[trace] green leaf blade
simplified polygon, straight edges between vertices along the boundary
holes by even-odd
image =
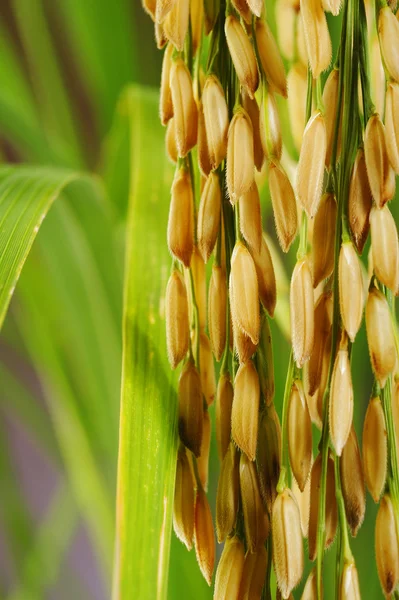
[[[127,235],[123,332],[123,362],[118,473],[116,540],[114,580],[114,600],[129,598],[133,590],[142,600],[166,598],[177,443],[176,418],[177,399],[174,383],[176,379],[167,362],[163,310],[162,303],[171,261],[165,238],[172,171],[160,149],[163,145],[163,131],[157,120],[157,94],[147,91],[140,92],[133,86],[126,97],[131,117],[131,163],[134,167],[131,172],[130,201]]]
[[[0,328],[4,320],[10,301],[23,266],[31,248],[41,224],[53,202],[65,187],[78,175],[67,170],[6,166],[0,168]]]

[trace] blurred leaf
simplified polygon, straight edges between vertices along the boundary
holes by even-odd
[[[133,3],[129,0],[120,0],[116,2],[110,2],[106,0],[98,0],[94,2],[83,2],[79,0],[66,0],[57,4],[57,8],[61,15],[64,27],[71,40],[71,46],[76,61],[76,65],[89,92],[100,128],[100,132],[102,136],[109,127],[121,89],[130,81],[137,79],[138,52],[133,14]]]
[[[38,116],[34,98],[27,79],[9,35],[4,27],[0,24],[0,130],[2,135],[22,156],[34,161],[57,163],[63,162],[49,146],[47,141],[43,135],[43,131]]]
[[[122,95],[117,105],[111,129],[106,138],[103,147],[103,152],[101,170],[108,193],[121,219],[126,220],[127,207],[129,195],[130,153],[130,140],[127,111],[128,107],[125,95]]]
[[[12,0],[13,10],[29,67],[32,84],[34,88],[38,102],[38,107],[41,117],[42,125],[47,135],[49,142],[53,147],[56,154],[63,156],[65,166],[81,167],[83,163],[80,142],[73,116],[68,95],[56,56],[44,9],[43,0]]]
[[[165,240],[168,209],[168,200],[172,169],[168,166],[163,150],[163,132],[157,118],[157,93],[132,86],[127,92],[124,100],[130,117],[131,163],[130,195],[126,253],[123,331],[123,362],[118,473],[115,564],[114,573],[114,600],[129,598],[132,592],[142,600],[166,599],[177,444],[176,415],[177,399],[174,385],[175,377],[167,363],[162,301],[171,261]]]
[[[1,414],[0,429],[0,475],[2,483],[2,499],[0,505],[0,513],[2,522],[6,535],[8,548],[14,568],[21,562],[26,546],[27,540],[31,539],[33,534],[33,529],[27,505],[23,502],[22,492],[13,472],[13,467],[9,450],[7,436],[6,422],[4,419],[4,414]]]

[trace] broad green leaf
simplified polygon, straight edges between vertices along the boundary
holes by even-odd
[[[126,94],[125,100],[130,120],[131,152],[131,173],[125,275],[123,331],[123,360],[118,471],[115,563],[114,572],[114,600],[130,598],[133,593],[142,600],[166,599],[171,529],[171,522],[177,443],[176,416],[177,399],[174,385],[175,377],[167,363],[162,300],[171,263],[165,239],[172,169],[167,164],[163,149],[163,131],[157,120],[157,94],[133,86]]]
[[[76,177],[74,173],[62,170],[41,169],[29,167],[19,168],[4,166],[0,168],[0,328],[3,322],[18,279],[25,261],[41,224],[54,200],[66,185]]]

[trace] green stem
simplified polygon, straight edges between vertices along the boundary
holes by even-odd
[[[262,592],[261,600],[272,600],[271,589],[271,585],[272,563],[272,534],[270,533],[267,544],[267,569],[265,581]]]
[[[346,516],[345,508],[341,485],[339,462],[340,458],[336,455],[334,459],[335,481],[335,487],[339,520],[340,528],[341,554],[344,562],[353,562],[353,557],[350,546]]]
[[[240,223],[239,206],[239,202],[238,199],[234,206],[235,226],[235,231],[236,241],[239,242],[243,242],[243,240],[240,228]]]
[[[283,400],[282,421],[281,453],[280,462],[280,475],[277,487],[277,492],[281,494],[287,486],[287,474],[289,471],[289,459],[287,438],[288,420],[288,406],[291,392],[294,370],[294,364],[293,353],[291,349],[288,367]]]
[[[370,68],[368,46],[368,41],[367,22],[364,2],[360,2],[360,46],[359,50],[361,83],[363,103],[364,125],[366,126],[368,120],[375,111],[375,107],[371,97]]]
[[[321,79],[319,76],[316,81],[316,108],[324,114],[324,105],[322,97],[321,84]]]
[[[199,322],[200,324],[199,316],[199,312],[198,305],[196,299],[194,278],[192,268],[189,268],[190,284],[192,300],[193,311],[194,319],[194,334],[195,348],[195,352],[193,352],[191,347],[191,352],[194,354],[196,366],[199,372],[200,369],[200,341]]]
[[[306,124],[309,120],[312,112],[312,106],[313,84],[313,80],[311,70],[309,66],[308,68],[308,77],[307,88],[306,109]]]
[[[307,229],[308,221],[307,216],[305,210],[302,211],[301,221],[300,236],[300,240],[297,255],[297,261],[302,260],[306,256],[307,252]]]
[[[392,410],[392,380],[390,376],[381,392],[381,397],[387,431],[388,463],[388,475],[389,489],[394,507],[395,519],[397,534],[399,537],[399,482],[398,459],[396,451],[395,436],[395,431]]]
[[[317,598],[321,600],[322,588],[322,572],[325,541],[325,521],[326,489],[329,435],[328,424],[328,405],[332,373],[335,357],[339,331],[340,319],[338,277],[338,267],[342,230],[342,217],[347,200],[350,172],[357,144],[357,119],[354,120],[358,113],[357,95],[358,69],[358,3],[354,0],[348,0],[344,16],[344,23],[341,40],[340,73],[339,89],[341,98],[343,96],[343,116],[342,123],[343,131],[349,132],[342,149],[341,169],[337,178],[336,153],[335,149],[332,166],[336,185],[335,189],[338,203],[334,254],[333,301],[333,312],[331,358],[326,388],[323,398],[323,420],[322,435],[319,447],[321,452],[322,468],[320,488],[317,535],[317,561],[316,565],[317,581]]]

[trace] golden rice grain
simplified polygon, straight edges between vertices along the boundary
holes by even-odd
[[[219,266],[213,265],[209,288],[208,315],[208,323],[211,345],[213,353],[217,361],[221,359],[226,343],[226,319],[227,297],[227,280],[224,268]]]
[[[372,196],[367,174],[364,150],[360,147],[357,152],[356,157],[351,176],[350,183],[348,203],[348,214],[349,224],[357,251],[362,252],[367,239],[370,226],[369,222],[369,218],[372,205]]]
[[[267,568],[267,552],[264,546],[259,547],[255,553],[247,552],[245,558],[238,598],[241,600],[260,600],[265,580]]]
[[[266,240],[262,237],[260,253],[253,249],[251,252],[254,262],[258,280],[259,298],[271,317],[273,317],[277,299],[275,274],[270,252],[267,245]]]
[[[292,135],[296,150],[299,152],[301,147],[304,129],[305,129],[306,102],[307,88],[307,70],[305,65],[299,62],[293,64],[288,73],[287,79],[288,89],[288,108]]]
[[[263,507],[259,489],[258,477],[255,463],[250,461],[245,454],[241,454],[240,459],[240,481],[241,503],[244,525],[246,544],[249,551],[254,552],[258,549],[263,546],[268,536],[270,526],[268,516]]]
[[[334,267],[334,252],[335,234],[337,207],[334,194],[330,193],[325,193],[322,197],[319,208],[314,220],[312,253],[313,273],[313,284],[315,288],[323,280],[330,276]]]
[[[290,304],[291,332],[293,352],[295,361],[300,368],[310,357],[313,348],[314,338],[314,312],[313,289],[312,279],[307,259],[304,259],[297,262],[292,275],[290,293]]]
[[[390,597],[399,582],[399,542],[396,527],[395,510],[393,506],[392,500],[389,494],[385,494],[381,501],[376,520],[375,533],[375,551],[378,574],[383,591],[386,597]]]
[[[351,341],[353,342],[360,327],[363,312],[364,302],[363,279],[360,262],[353,245],[350,241],[342,244],[339,257],[339,297],[341,318],[346,331]]]
[[[317,583],[316,570],[312,569],[309,575],[304,588],[303,593],[300,600],[317,600],[318,596],[317,595]],[[323,593],[322,591],[321,597],[323,597]]]
[[[399,32],[399,22],[389,7],[385,6],[380,9],[378,16],[378,31],[381,51],[385,66],[391,78],[397,82],[399,82],[399,50],[398,46]]]
[[[190,19],[191,25],[192,47],[193,56],[195,56],[201,42],[204,13],[204,4],[202,0],[190,0]]]
[[[168,357],[171,366],[174,370],[187,353],[189,346],[189,328],[188,305],[187,293],[183,277],[179,271],[175,269],[169,279],[166,292],[165,310],[167,349]]]
[[[385,102],[385,133],[388,156],[392,167],[397,174],[399,174],[399,83],[389,83],[387,87]]]
[[[287,252],[296,236],[298,226],[297,209],[295,197],[293,189],[287,175],[279,162],[272,160],[269,165],[269,186],[277,234],[281,248],[285,252]]]
[[[156,5],[155,18],[158,23],[162,23],[168,14],[176,3],[176,0],[156,0]]]
[[[368,177],[371,191],[374,199],[378,207],[382,208],[387,201],[391,200],[395,192],[395,176],[389,160],[385,136],[385,128],[378,114],[376,113],[370,117],[367,123],[364,140],[365,158]]]
[[[388,303],[381,291],[374,287],[369,292],[366,307],[366,323],[367,337],[372,367],[377,380],[382,388],[383,388],[389,375],[392,373],[396,365],[397,357],[393,327]]]
[[[169,120],[173,117],[173,107],[170,83],[170,74],[172,63],[173,44],[168,44],[164,52],[162,66],[160,90],[160,99],[159,108],[160,118],[163,125],[166,125]]]
[[[183,51],[185,39],[188,31],[190,4],[187,0],[173,0],[172,6],[163,22],[164,31],[166,36],[173,44],[178,51]]]
[[[308,394],[312,397],[319,388],[321,384],[325,349],[331,329],[333,303],[331,292],[322,293],[315,307],[315,314],[314,343],[313,349],[307,367],[307,375]]]
[[[288,407],[288,443],[290,462],[293,474],[298,484],[300,491],[303,492],[310,472],[312,459],[312,427],[305,396],[299,381],[297,386],[294,382],[290,395]]]
[[[259,20],[256,23],[256,40],[261,63],[263,69],[269,84],[275,91],[284,97],[287,97],[287,84],[285,71],[283,62],[275,39],[270,28],[266,22],[267,21]]]
[[[386,478],[387,466],[387,435],[385,425],[385,420],[382,405],[379,397],[371,398],[364,420],[362,444],[363,462],[366,483],[371,495],[377,504],[384,488]]]
[[[228,110],[224,92],[219,80],[215,75],[209,75],[206,80],[203,92],[202,100],[204,109],[204,114],[208,147],[211,166],[215,170],[226,156],[227,150],[227,135],[229,122],[228,115]]]
[[[252,360],[240,365],[234,381],[234,395],[232,411],[232,437],[237,445],[248,457],[251,461],[255,459],[258,434],[258,416],[260,397],[260,390],[258,374]]]
[[[212,169],[210,159],[207,137],[205,124],[205,120],[202,99],[198,103],[198,124],[197,143],[198,163],[200,171],[202,176],[208,177],[208,176]],[[176,152],[177,155],[177,149]]]
[[[228,447],[222,463],[218,483],[216,499],[216,526],[217,538],[219,543],[223,542],[232,531],[235,526],[239,504],[239,453],[232,441]]]
[[[301,581],[304,564],[304,558],[300,520],[299,510],[295,498],[287,487],[282,493],[278,494],[273,506],[272,517],[273,553],[273,563],[276,574],[277,582],[283,598],[288,598],[292,590]]]
[[[263,500],[267,507],[269,514],[271,513],[273,504],[277,494],[276,489],[280,473],[281,427],[273,403],[262,414],[259,426],[259,432],[257,452],[257,465],[259,477],[260,489]]]
[[[178,426],[180,438],[186,447],[190,449],[197,458],[200,455],[203,431],[203,401],[200,375],[191,359],[185,364],[179,379],[178,390],[179,403]]]
[[[216,600],[229,600],[233,598],[238,598],[239,591],[241,582],[241,578],[244,565],[244,546],[238,536],[234,536],[226,541],[218,566],[216,574],[215,587],[213,598]]]
[[[185,157],[190,150],[194,147],[197,141],[197,129],[198,123],[197,106],[194,98],[191,75],[183,60],[180,58],[173,62],[170,71],[170,85],[173,107],[173,111],[175,122],[174,126],[175,128],[176,144],[178,151],[179,157]]]
[[[339,590],[339,600],[361,600],[360,589],[357,570],[353,561],[349,563],[345,562],[341,578]]]
[[[217,173],[211,172],[206,181],[201,197],[197,221],[197,241],[199,250],[205,263],[207,262],[214,248],[218,235],[220,226],[222,194],[220,186],[219,177]]]
[[[323,91],[323,101],[325,109],[325,122],[327,139],[326,162],[326,166],[329,167],[330,165],[333,147],[335,129],[338,116],[337,112],[339,107],[338,103],[339,91],[339,69],[333,68],[326,81]]]
[[[311,481],[310,476],[305,484],[305,488],[303,492],[300,491],[297,483],[295,479],[292,480],[292,484],[291,488],[297,502],[300,513],[301,527],[303,537],[306,538],[308,537],[309,522],[310,500],[310,487]]]
[[[197,561],[201,571],[209,586],[211,584],[215,559],[215,540],[211,513],[208,501],[204,491],[201,486],[197,490],[196,500],[195,505],[194,538]]]
[[[228,132],[228,139],[227,160],[226,175],[227,185],[230,201],[234,203],[244,194],[249,190],[254,180],[254,153],[253,132],[251,120],[245,110],[240,108],[235,114],[230,124]]]
[[[356,536],[359,529],[364,520],[366,505],[366,496],[364,475],[362,462],[357,437],[354,427],[352,426],[348,439],[343,449],[339,463],[341,483],[347,521],[352,535]]]
[[[240,229],[244,238],[251,250],[258,253],[261,251],[262,241],[262,224],[260,198],[257,183],[254,181],[248,191],[239,198]]]
[[[312,218],[316,215],[319,205],[321,197],[326,153],[327,147],[327,135],[324,116],[320,111],[316,111],[309,120],[304,131],[297,173],[297,193],[299,202],[310,218]]]
[[[337,455],[341,456],[342,451],[346,443],[352,426],[353,410],[353,389],[350,362],[347,345],[344,346],[341,346],[337,353],[334,364],[331,381],[331,387],[329,401],[329,418],[330,438]]]
[[[370,214],[370,224],[372,244],[372,254],[374,271],[379,280],[391,290],[394,294],[398,294],[399,280],[399,248],[398,235],[394,219],[388,207],[384,206],[381,210],[373,207]]]
[[[229,286],[230,301],[233,323],[243,332],[249,337],[254,344],[258,344],[259,338],[260,320],[258,295],[259,295],[257,275],[255,265],[250,253],[243,243],[237,242],[234,248],[231,260],[231,268]]]
[[[195,496],[194,483],[191,469],[185,448],[184,447],[179,450],[177,459],[173,513],[173,527],[176,535],[186,546],[188,550],[191,550],[193,544],[194,526],[194,518]]]
[[[175,129],[174,125],[174,121],[173,117],[168,121],[166,130],[165,141],[166,151],[168,156],[172,163],[176,163],[178,159],[178,155],[176,143]]]
[[[247,91],[252,98],[258,86],[259,80],[258,70],[254,50],[248,37],[244,29],[237,18],[230,14],[225,21],[225,33],[228,46],[230,53],[236,72],[241,84]]]
[[[332,49],[330,36],[326,19],[320,0],[301,0],[300,5],[306,44],[308,58],[312,72],[313,78],[319,77],[321,73],[327,69],[331,61]]]
[[[274,158],[280,161],[282,153],[282,138],[280,120],[276,101],[273,93],[264,90],[260,110],[260,119],[259,124],[261,136],[261,141],[264,154],[267,158]]]
[[[258,171],[261,171],[264,160],[264,156],[260,132],[260,113],[258,104],[255,98],[251,98],[243,89],[242,94],[242,104],[249,116],[252,124],[253,132],[254,158],[255,166]]]

